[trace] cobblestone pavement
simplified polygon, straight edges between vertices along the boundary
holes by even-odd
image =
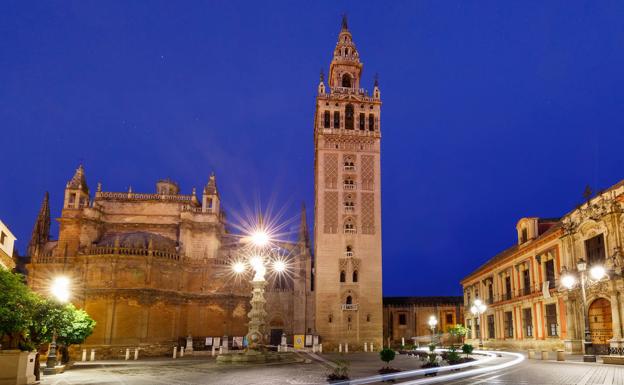
[[[446,382],[446,384],[453,385],[482,384],[515,385],[624,385],[624,366],[600,364],[595,364],[529,360],[509,369],[456,381]]]
[[[222,366],[215,364],[213,360],[201,359],[124,362],[110,362],[74,368],[60,375],[43,377],[42,385],[115,385],[119,384],[130,385],[162,384],[181,385],[198,385],[202,384],[227,385],[292,385],[325,384],[325,376],[330,371],[327,367],[317,362],[274,365],[240,366]],[[463,385],[472,384],[527,385],[624,385],[624,366],[567,362],[526,360],[519,365],[503,370],[458,380],[444,381],[442,375],[438,378],[441,384]],[[348,359],[351,363],[351,373],[353,378],[375,374],[381,363],[375,354],[351,354],[347,356],[325,355],[330,359]],[[412,369],[412,363],[404,357],[398,356],[392,365],[404,369]],[[413,382],[418,384],[419,378],[396,382],[398,383]]]

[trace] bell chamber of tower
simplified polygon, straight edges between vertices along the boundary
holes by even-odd
[[[383,325],[382,312],[381,237],[380,135],[380,118],[381,102],[378,81],[374,81],[372,94],[361,87],[362,63],[345,18],[344,18],[330,65],[327,87],[322,73],[318,88],[314,128],[315,136],[315,275],[316,285],[315,317],[316,329],[326,347],[331,349],[348,342],[351,349],[363,349],[364,343],[381,346]]]

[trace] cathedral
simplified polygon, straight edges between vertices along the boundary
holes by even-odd
[[[210,176],[200,194],[194,189],[190,194],[183,194],[175,182],[168,179],[158,181],[152,193],[105,191],[99,182],[93,195],[90,190],[85,169],[81,164],[65,187],[57,240],[50,235],[50,202],[46,192],[28,247],[28,282],[35,291],[46,292],[52,277],[62,274],[72,279],[73,304],[86,310],[98,323],[84,347],[96,348],[104,355],[114,355],[126,347],[139,347],[148,355],[161,355],[191,338],[195,350],[202,350],[220,340],[236,346],[247,332],[251,293],[250,281],[232,273],[232,266],[242,251],[241,238],[227,221],[215,175]],[[293,335],[306,335],[306,345],[317,339],[329,350],[348,342],[353,350],[362,349],[364,343],[381,346],[383,325],[381,267],[380,125],[380,92],[376,79],[371,95],[361,87],[362,63],[344,17],[330,65],[327,86],[323,74],[318,87],[314,125],[315,159],[314,245],[310,245],[305,207],[302,211],[297,239],[278,242],[291,267],[287,278],[270,280],[266,290],[266,341],[278,345],[284,334],[292,345]]]

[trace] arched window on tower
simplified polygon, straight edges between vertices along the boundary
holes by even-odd
[[[352,304],[352,298],[350,295],[346,297],[346,302],[344,302],[348,305]]]
[[[365,122],[366,120],[365,115],[364,113],[360,113],[359,116],[359,129],[361,130],[365,130]]]
[[[344,270],[343,269],[340,273],[340,282],[345,282],[346,280],[346,274]]]
[[[369,129],[370,131],[374,131],[375,129],[375,118],[374,114],[369,114]]]
[[[331,121],[330,113],[329,111],[325,111],[324,114],[324,119],[323,127],[326,128],[330,128],[330,119]]]
[[[335,111],[334,114],[334,127],[335,129],[339,129],[340,127],[340,113],[339,111]]]
[[[346,73],[342,75],[342,87],[351,88],[352,86],[352,81],[351,76],[347,73]]]
[[[353,251],[352,246],[348,245],[346,248],[345,255],[347,257],[353,257]]]
[[[352,282],[358,282],[358,271],[356,270],[354,270],[352,274]]]
[[[345,129],[354,129],[354,109],[352,104],[347,104],[345,107]]]

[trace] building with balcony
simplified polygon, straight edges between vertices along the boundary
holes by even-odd
[[[14,245],[16,238],[5,224],[0,220],[0,268],[3,269],[12,270],[16,267],[14,256]]]
[[[471,331],[469,339],[476,344],[481,338],[486,346],[517,349],[564,349],[569,352],[580,353],[586,323],[581,291],[578,285],[570,289],[561,284],[562,271],[578,275],[577,264],[584,261],[590,266],[603,266],[607,273],[605,278],[594,282],[588,279],[586,308],[588,316],[587,320],[593,345],[598,353],[608,354],[611,349],[622,352],[622,325],[620,321],[624,308],[619,293],[623,290],[622,269],[622,243],[624,239],[624,217],[622,213],[624,198],[624,180],[595,196],[586,195],[587,201],[560,218],[546,218],[528,217],[520,219],[516,225],[517,243],[493,257],[462,280],[466,325]],[[474,315],[469,311],[477,298],[487,305],[484,314]]]

